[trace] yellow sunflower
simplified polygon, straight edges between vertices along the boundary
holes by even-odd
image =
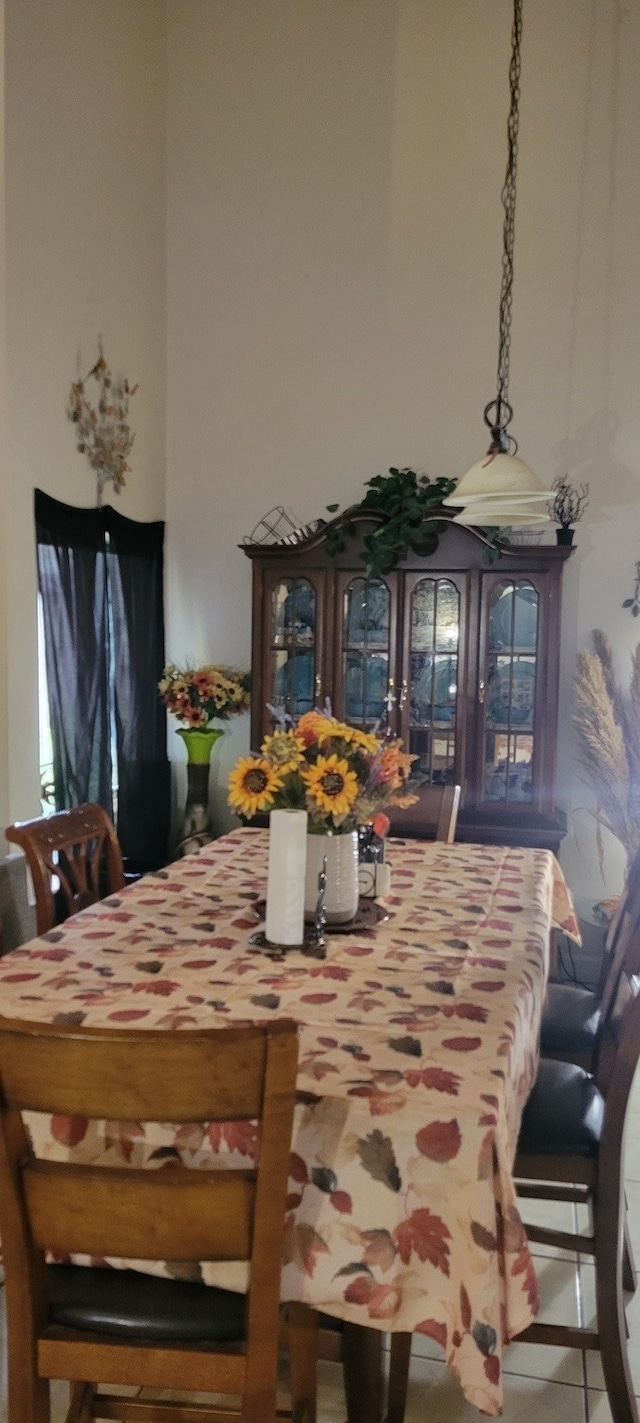
[[[357,728],[351,727],[346,727],[349,735],[346,739],[367,754],[376,755],[379,744],[377,736],[371,733],[367,733]]]
[[[261,751],[271,765],[277,767],[278,771],[283,774],[295,769],[303,762],[305,745],[304,740],[293,731],[277,731],[265,738],[261,746]]]
[[[331,718],[318,732],[318,740],[321,745],[331,739],[339,739],[345,743],[354,746],[368,754],[375,755],[379,745],[378,739],[375,735],[367,733],[346,723]]]
[[[310,800],[323,811],[337,818],[347,816],[357,796],[359,787],[355,772],[351,770],[347,761],[334,754],[327,758],[319,754],[316,764],[301,773]]]
[[[273,797],[283,783],[280,771],[263,758],[247,756],[239,759],[229,776],[228,785],[228,801],[230,806],[241,814],[249,818],[259,812],[271,809]]]

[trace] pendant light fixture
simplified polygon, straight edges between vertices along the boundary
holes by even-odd
[[[553,492],[544,488],[538,478],[517,455],[517,441],[508,431],[514,413],[509,398],[510,353],[514,267],[513,261],[514,245],[521,61],[520,56],[522,29],[522,0],[514,0],[511,54],[509,71],[510,103],[508,122],[508,152],[506,172],[501,198],[504,211],[502,273],[499,310],[499,343],[496,398],[484,408],[484,421],[492,435],[488,453],[470,468],[443,504],[461,508],[452,521],[468,525],[501,527],[540,524],[549,520],[546,504]]]

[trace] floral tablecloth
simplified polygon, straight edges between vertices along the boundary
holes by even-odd
[[[393,884],[387,923],[329,940],[326,961],[316,962],[295,951],[274,963],[247,943],[257,921],[250,905],[266,891],[267,831],[242,829],[128,889],[0,960],[1,1014],[42,1021],[182,1029],[289,1015],[301,1025],[299,1096],[292,1147],[282,1298],[303,1300],[335,1316],[381,1329],[420,1331],[439,1342],[469,1401],[491,1415],[501,1407],[501,1356],[505,1342],[530,1323],[539,1305],[536,1277],[522,1227],[511,1172],[521,1113],[535,1076],[539,1023],[546,982],[550,928],[555,925],[578,937],[573,909],[559,865],[548,851],[394,841],[387,846]],[[88,1124],[83,1120],[36,1117],[30,1122],[39,1154],[160,1166],[178,1157],[197,1168],[219,1153],[245,1161],[254,1147],[254,1125],[154,1127],[142,1123]],[[150,1268],[228,1284],[211,1266],[159,1264]]]

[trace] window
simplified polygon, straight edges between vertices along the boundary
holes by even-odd
[[[166,861],[169,814],[169,767],[166,752],[166,719],[156,689],[164,664],[163,561],[164,524],[131,521],[107,506],[88,510],[65,505],[36,490],[35,503],[38,579],[41,604],[54,808],[59,811],[90,800],[99,803],[115,819],[124,857],[134,869],[150,868]]]

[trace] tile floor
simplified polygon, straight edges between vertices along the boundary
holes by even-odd
[[[599,1355],[540,1346],[512,1344],[505,1357],[505,1380],[504,1423],[598,1423],[612,1423]],[[483,1417],[465,1401],[445,1366],[438,1348],[426,1338],[416,1336],[412,1361],[406,1423],[477,1423]],[[542,1319],[586,1325],[595,1318],[593,1265],[587,1261],[579,1262],[566,1252],[556,1252],[538,1245],[534,1250],[543,1303]],[[636,1261],[640,1269],[640,1072],[632,1096],[628,1126],[626,1165],[626,1188],[631,1236]],[[345,1415],[340,1366],[321,1362],[319,1369],[319,1398],[318,1423],[344,1423]],[[524,1202],[529,1220],[574,1230],[573,1204]],[[640,1287],[627,1308],[629,1352],[636,1394],[640,1400]],[[52,1423],[63,1423],[66,1406],[66,1385],[53,1386]],[[0,1362],[0,1423],[6,1423],[6,1367],[3,1350]],[[0,1327],[4,1333],[4,1303],[0,1289]]]

